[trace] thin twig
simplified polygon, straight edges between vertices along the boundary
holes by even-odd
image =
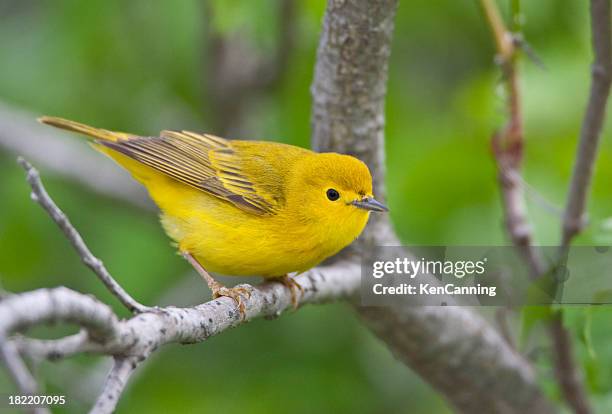
[[[516,35],[508,32],[493,0],[481,0],[481,4],[493,33],[498,48],[498,61],[501,66],[505,79],[509,120],[504,129],[494,135],[492,144],[497,161],[507,230],[514,245],[518,248],[530,269],[532,278],[537,278],[545,272],[546,266],[541,257],[539,250],[534,247],[531,227],[529,223],[520,171],[522,162],[524,141],[521,114],[519,80],[516,65],[516,48],[520,43],[512,41]],[[549,328],[554,350],[555,369],[557,379],[566,401],[576,413],[585,414],[591,412],[584,390],[584,385],[580,379],[580,373],[573,360],[571,349],[571,338],[562,323],[561,315],[557,315],[551,322]],[[519,1],[515,0],[512,4],[515,31],[521,27],[518,15],[520,11]],[[608,38],[609,36],[609,7],[604,19],[608,19]]]
[[[592,68],[590,95],[582,125],[575,163],[568,193],[562,227],[561,247],[559,256],[561,261],[566,257],[572,240],[582,229],[586,223],[585,211],[601,135],[612,79],[612,34],[610,12],[611,14],[610,0],[591,0],[590,12],[591,16],[592,46],[595,58]],[[556,352],[555,359],[555,372],[566,399],[576,413],[589,414],[592,410],[583,385],[581,375],[574,365],[571,338],[563,325],[561,312],[557,312],[551,323],[550,330]]]
[[[562,312],[560,311],[555,313],[549,327],[549,331],[551,336],[555,352],[553,353],[555,374],[564,396],[567,402],[576,414],[590,414],[592,411],[583,383],[581,374],[575,365],[573,353],[572,339],[568,331],[563,325]]]
[[[10,341],[14,342],[20,354],[31,359],[40,360],[44,359],[53,361],[58,360],[82,353],[103,353],[105,348],[103,344],[91,340],[86,330],[82,330],[76,334],[57,339],[52,339],[48,340],[28,338],[21,335],[17,335]]]
[[[66,216],[49,196],[42,183],[38,172],[32,165],[23,158],[19,157],[18,162],[23,167],[27,174],[27,180],[31,187],[32,191],[32,199],[41,206],[58,226],[70,242],[77,252],[83,263],[93,271],[108,289],[118,300],[132,312],[140,313],[148,310],[151,308],[141,304],[131,297],[114,279],[105,267],[102,261],[93,255],[78,232],[72,225]]]
[[[137,367],[140,361],[135,357],[115,357],[113,366],[110,371],[103,387],[103,389],[90,413],[93,414],[104,414],[114,412],[119,399],[127,384],[129,379]]]
[[[40,390],[37,382],[20,356],[16,345],[12,342],[0,339],[0,358],[4,363],[9,373],[13,379],[21,395],[34,395],[39,394]],[[26,411],[35,414],[46,414],[51,412],[47,407],[42,406],[40,407],[32,407]]]
[[[494,0],[481,0],[481,5],[494,37],[497,49],[497,55],[496,59],[502,70],[506,87],[508,120],[504,127],[493,135],[492,146],[497,163],[506,228],[512,242],[520,252],[529,265],[532,277],[536,278],[546,269],[539,251],[533,245],[532,227],[529,222],[521,174],[521,169],[523,158],[524,135],[520,99],[520,88],[518,72],[516,65],[517,44],[514,40],[514,34],[507,29],[501,17]],[[520,13],[518,2],[513,2],[513,13]],[[515,16],[514,20],[516,29],[520,27],[516,21],[520,18]]]
[[[610,0],[591,0],[591,16],[592,46],[595,58],[592,67],[592,74],[590,94],[582,125],[575,163],[568,193],[563,222],[562,237],[562,249],[567,248],[571,242],[572,238],[581,231],[586,222],[585,211],[605,115],[612,79],[612,41]]]
[[[27,395],[37,394],[38,388],[36,381],[19,355],[18,350],[15,344],[9,341],[2,339],[0,342],[0,356],[1,358],[15,382],[20,393]]]
[[[51,289],[41,289],[24,293],[15,294],[0,303],[0,338],[6,338],[13,332],[41,324],[62,321],[75,324],[87,330],[89,339],[103,343],[108,343],[120,335],[117,317],[109,307],[90,296],[79,294],[65,287],[58,287]],[[80,295],[77,301],[73,294]]]

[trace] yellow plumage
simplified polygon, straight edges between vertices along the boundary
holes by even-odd
[[[126,169],[148,189],[150,195],[161,210],[161,221],[168,235],[177,242],[180,251],[190,253],[208,270],[230,275],[256,275],[274,277],[307,270],[351,243],[365,227],[370,210],[385,211],[384,207],[372,198],[372,179],[367,166],[355,158],[334,153],[317,153],[293,146],[272,142],[228,140],[210,135],[189,132],[162,131],[159,137],[143,137],[95,128],[60,118],[42,117],[41,122],[94,137],[94,147],[112,158]]]

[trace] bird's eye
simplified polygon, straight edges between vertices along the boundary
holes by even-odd
[[[326,193],[327,197],[330,201],[335,201],[339,199],[340,195],[336,189],[331,188],[329,189],[328,189]]]

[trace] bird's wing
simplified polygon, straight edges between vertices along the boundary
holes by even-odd
[[[96,142],[121,153],[179,181],[231,203],[242,210],[258,215],[274,214],[277,207],[278,198],[267,192],[265,187],[257,185],[255,176],[244,170],[245,161],[230,140],[206,134],[199,134],[187,131],[162,131],[159,137],[130,137],[115,141],[97,140]]]

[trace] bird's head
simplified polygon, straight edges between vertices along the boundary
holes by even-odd
[[[354,157],[335,153],[319,153],[305,159],[297,166],[291,185],[293,194],[288,197],[288,202],[301,211],[301,220],[316,222],[327,226],[331,229],[344,230],[354,238],[361,232],[367,221],[370,212],[385,212],[389,210],[374,198],[372,191],[372,177],[366,164]]]

